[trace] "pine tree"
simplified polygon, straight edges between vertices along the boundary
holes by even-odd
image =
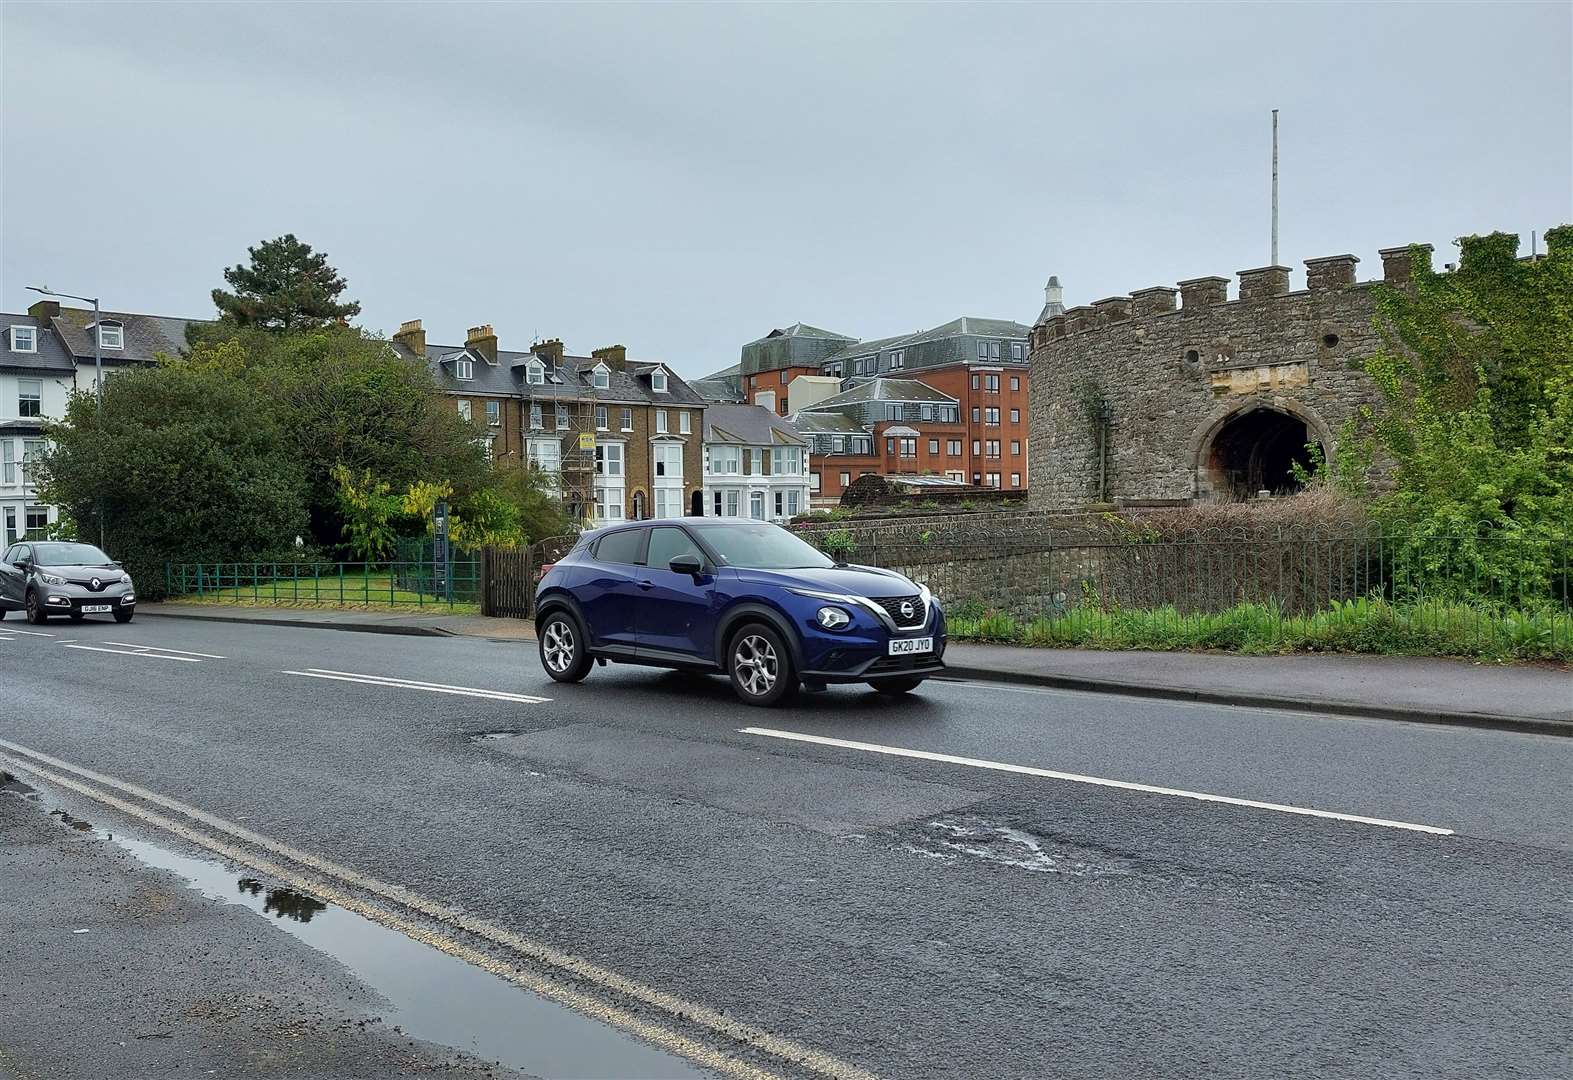
[[[212,298],[226,322],[272,330],[309,330],[344,321],[360,313],[359,302],[337,302],[347,284],[321,253],[314,253],[310,245],[301,242],[291,233],[247,249],[251,265],[237,265],[222,272],[234,292],[214,288]]]

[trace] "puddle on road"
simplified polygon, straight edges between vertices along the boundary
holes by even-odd
[[[316,949],[336,959],[392,1004],[381,1020],[413,1038],[464,1050],[482,1060],[497,1062],[549,1080],[594,1080],[606,1077],[638,1077],[653,1080],[685,1080],[710,1075],[685,1060],[666,1053],[367,918],[292,889],[276,887],[252,876],[238,876],[217,862],[184,856],[150,843],[121,836],[105,836],[147,865],[175,873],[209,898],[246,906]]]

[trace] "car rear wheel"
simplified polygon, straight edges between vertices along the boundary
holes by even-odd
[[[34,625],[42,625],[47,623],[49,617],[42,604],[36,592],[28,592],[25,603],[27,622]]]
[[[593,662],[587,648],[587,644],[578,622],[571,614],[563,611],[551,612],[538,627],[538,643],[541,662],[548,675],[556,681],[568,683],[581,681],[586,677]]]
[[[747,624],[733,635],[728,648],[728,669],[734,691],[745,704],[764,707],[780,704],[794,696],[798,688],[798,681],[790,654],[780,634],[773,628],[762,623]]]
[[[923,676],[906,677],[869,681],[870,687],[881,694],[894,697],[902,696],[916,689],[924,680]]]

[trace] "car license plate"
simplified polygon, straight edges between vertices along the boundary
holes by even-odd
[[[83,605],[80,610],[85,614],[110,613],[112,610],[112,606],[105,604],[97,604],[93,605]]]
[[[903,655],[927,653],[933,652],[933,637],[922,637],[921,638],[899,639],[894,639],[889,642],[889,656]]]

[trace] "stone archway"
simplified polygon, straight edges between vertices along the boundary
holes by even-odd
[[[1329,460],[1333,446],[1325,425],[1314,412],[1294,402],[1275,400],[1233,405],[1214,415],[1193,442],[1196,498],[1214,501],[1241,501],[1259,496],[1263,491],[1271,495],[1289,495],[1301,487],[1294,475],[1294,464],[1309,469],[1312,459],[1308,444],[1317,444]]]

